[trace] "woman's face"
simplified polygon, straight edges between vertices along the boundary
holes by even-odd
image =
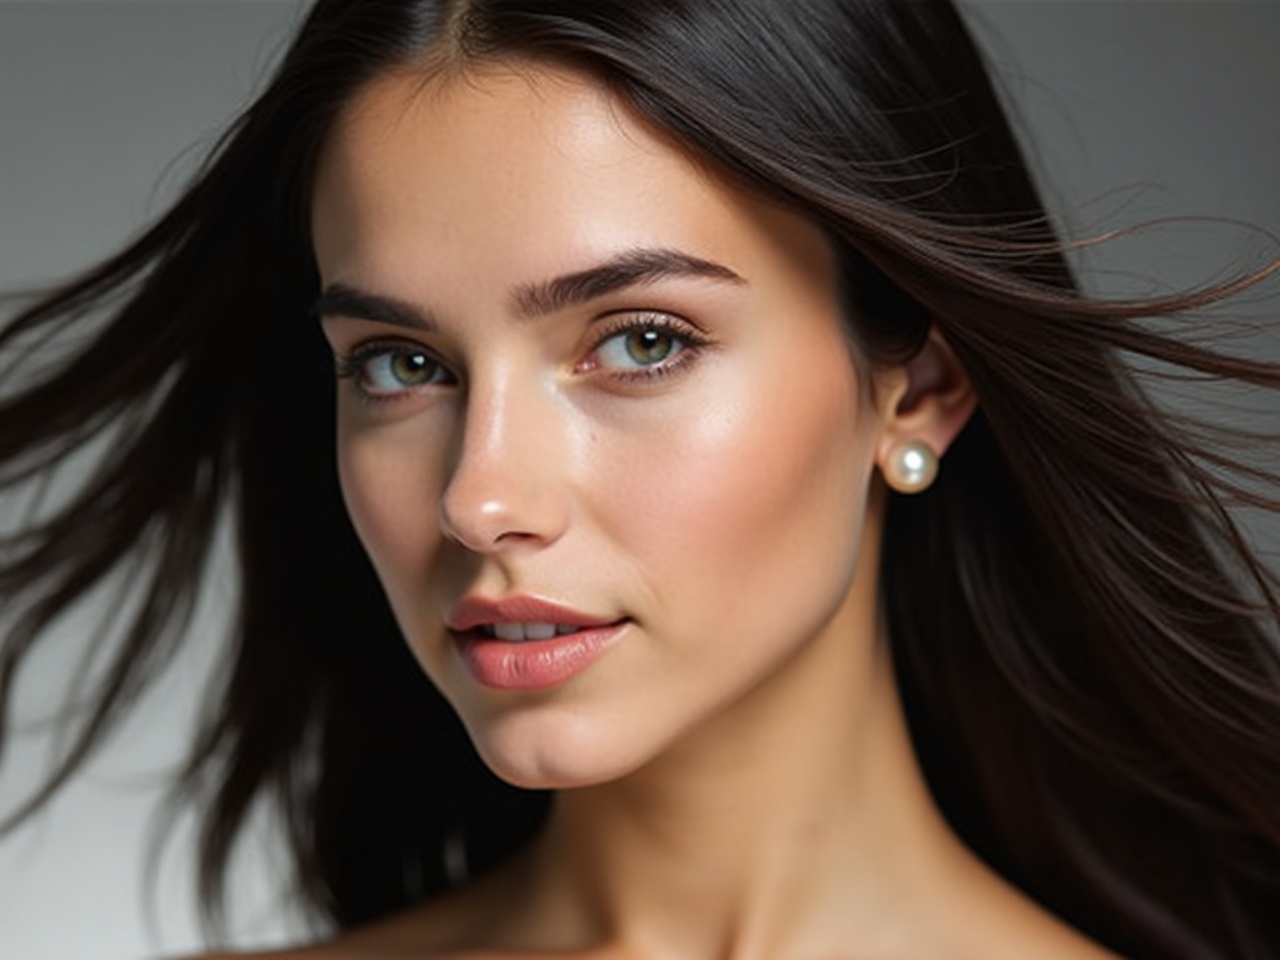
[[[842,334],[829,249],[818,229],[711,174],[588,78],[554,69],[489,67],[448,79],[406,74],[383,77],[353,100],[326,147],[314,199],[314,241],[324,287],[320,313],[339,364],[339,465],[347,506],[415,657],[459,712],[480,752],[499,775],[519,784],[551,787],[600,782],[634,770],[710,722],[742,708],[807,651],[846,631],[857,616],[850,594],[880,424]]]

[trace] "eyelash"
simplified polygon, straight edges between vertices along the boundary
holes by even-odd
[[[673,375],[697,360],[702,349],[710,345],[711,341],[690,323],[664,313],[643,312],[629,314],[605,323],[604,328],[594,339],[588,357],[595,356],[609,341],[628,334],[651,331],[668,335],[680,345],[672,359],[628,370],[604,368],[597,362],[587,366],[586,370],[606,370],[611,379],[631,383],[651,382]],[[372,405],[396,401],[418,388],[410,386],[384,394],[370,390],[361,383],[369,364],[379,358],[399,354],[418,355],[452,378],[446,366],[429,351],[417,345],[401,342],[372,341],[355,347],[348,355],[335,357],[335,372],[338,379],[351,379],[361,400]]]
[[[660,361],[656,364],[627,370],[614,369],[607,374],[615,379],[633,383],[657,380],[677,373],[696,360],[702,349],[710,345],[711,341],[694,326],[669,314],[648,312],[640,312],[618,317],[605,323],[604,328],[594,339],[589,355],[594,356],[611,340],[627,334],[649,331],[655,331],[670,336],[681,345],[673,359]],[[589,369],[604,369],[597,364]]]

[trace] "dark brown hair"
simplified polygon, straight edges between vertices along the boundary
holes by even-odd
[[[336,112],[377,72],[424,58],[459,64],[513,57],[567,63],[598,77],[634,108],[724,171],[820,223],[837,249],[852,338],[871,364],[908,358],[935,323],[963,361],[982,402],[929,493],[890,501],[883,565],[894,655],[917,749],[933,792],[958,833],[1004,876],[1099,941],[1131,957],[1261,957],[1280,940],[1280,612],[1273,575],[1256,559],[1226,508],[1234,501],[1280,510],[1263,488],[1275,479],[1226,455],[1226,435],[1159,408],[1141,387],[1129,360],[1155,360],[1166,370],[1280,388],[1278,368],[1213,352],[1155,331],[1143,320],[1198,310],[1258,281],[1266,270],[1215,287],[1142,302],[1095,301],[1079,293],[971,39],[949,2],[930,0],[319,0],[272,79],[175,206],[125,251],[20,311],[0,333],[0,491],[20,489],[107,432],[109,448],[77,493],[0,541],[0,591],[7,623],[0,660],[0,744],[17,670],[59,612],[124,568],[141,584],[139,602],[60,766],[6,824],[37,811],[99,745],[182,642],[220,517],[232,518],[242,583],[227,662],[174,798],[203,804],[201,894],[214,917],[231,846],[254,802],[265,797],[283,814],[304,900],[342,927],[385,914],[450,884],[448,848],[460,844],[477,870],[504,858],[538,828],[547,797],[504,786],[480,764],[455,717],[407,652],[343,508],[333,465],[332,363],[308,309],[318,290],[306,215],[314,163]]]

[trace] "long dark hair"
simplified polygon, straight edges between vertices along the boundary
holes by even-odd
[[[826,229],[838,256],[852,337],[871,365],[909,358],[935,323],[963,361],[982,402],[929,493],[890,500],[883,568],[894,655],[915,743],[931,787],[957,832],[1008,879],[1100,942],[1132,957],[1260,957],[1280,934],[1280,668],[1278,588],[1226,511],[1233,500],[1280,510],[1259,486],[1273,479],[1225,455],[1217,437],[1151,402],[1125,359],[1151,358],[1165,369],[1280,388],[1280,370],[1155,333],[1140,321],[1206,307],[1259,280],[1262,272],[1211,288],[1143,302],[1095,301],[1079,293],[972,41],[952,6],[937,0],[319,0],[272,79],[175,206],[127,250],[20,311],[0,333],[9,364],[0,396],[0,491],[18,489],[107,432],[112,441],[81,489],[0,541],[0,587],[7,629],[0,657],[0,744],[18,667],[62,610],[125,568],[141,596],[59,767],[6,822],[10,827],[40,808],[93,752],[181,643],[221,519],[233,522],[241,585],[228,659],[173,798],[202,804],[201,897],[214,918],[232,845],[254,804],[265,797],[283,814],[303,899],[341,927],[378,917],[455,883],[459,850],[474,871],[503,859],[538,829],[548,798],[501,784],[476,757],[458,721],[407,652],[342,505],[333,462],[332,363],[309,309],[318,285],[306,221],[313,167],[336,112],[379,71],[429,57],[442,71],[493,58],[552,61],[585,70],[727,174],[801,212]]]

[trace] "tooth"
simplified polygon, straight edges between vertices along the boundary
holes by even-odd
[[[519,623],[497,623],[493,625],[494,632],[497,638],[504,641],[514,641],[516,642],[525,640],[525,629],[523,624]]]
[[[556,634],[561,636],[579,632],[580,628],[568,625],[556,626]]]
[[[524,625],[524,634],[526,639],[531,640],[545,640],[550,639],[555,636],[556,630],[554,625],[546,623],[529,623]]]

